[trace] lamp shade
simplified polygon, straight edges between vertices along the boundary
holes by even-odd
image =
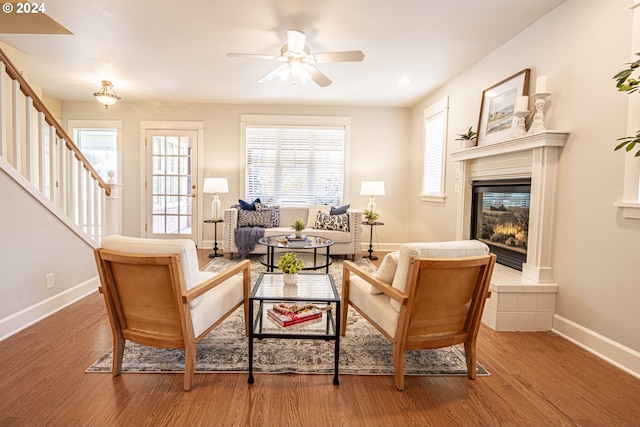
[[[384,181],[362,181],[361,186],[360,195],[377,196],[385,195]]]
[[[229,191],[228,186],[228,182],[226,178],[204,178],[203,193],[228,193]]]

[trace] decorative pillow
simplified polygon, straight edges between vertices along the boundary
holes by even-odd
[[[271,213],[270,222],[270,227],[280,227],[280,209],[279,205],[269,205],[262,203],[256,203],[255,206],[256,211],[268,211]]]
[[[240,210],[238,212],[238,227],[247,227],[254,226],[266,228],[270,227],[271,223],[271,210],[258,211]]]
[[[248,210],[250,211],[255,210],[255,205],[256,203],[260,203],[260,199],[258,198],[257,198],[252,202],[250,203],[245,201],[241,199],[239,199],[239,203],[242,210]]]
[[[345,214],[349,208],[351,206],[348,204],[343,206],[337,207],[331,207],[330,212],[331,215],[338,215]]]
[[[317,217],[314,228],[319,229],[338,231],[349,232],[349,216],[347,213],[339,215],[332,215],[326,212],[318,212]]]
[[[391,285],[392,285],[394,277],[396,272],[399,256],[399,251],[387,253],[383,259],[378,269],[373,275],[377,278]],[[370,294],[378,294],[383,293],[375,287],[371,286],[370,290]]]
[[[314,228],[316,223],[317,217],[318,212],[323,212],[330,213],[331,205],[311,205],[308,209],[308,218],[306,228]]]

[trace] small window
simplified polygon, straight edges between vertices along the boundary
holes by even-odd
[[[121,126],[119,122],[92,122],[79,120],[77,121],[70,121],[69,126],[72,131],[73,140],[85,157],[104,181],[106,182],[110,181],[109,172],[113,172],[114,176],[114,181],[117,182],[120,175],[120,136]]]
[[[445,195],[445,171],[446,145],[448,113],[448,97],[440,101],[425,109],[424,116],[423,180],[422,187],[421,200],[430,201],[444,201]]]

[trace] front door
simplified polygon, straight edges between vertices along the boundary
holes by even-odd
[[[196,242],[198,228],[197,209],[194,209],[196,193],[197,172],[197,130],[147,130],[146,139],[147,165],[147,175],[145,184],[146,192],[146,237],[153,238],[188,238]]]

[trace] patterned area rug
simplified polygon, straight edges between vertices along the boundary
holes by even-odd
[[[290,340],[265,339],[254,342],[254,372],[272,373],[333,374],[333,353],[334,343],[320,340]],[[340,374],[362,375],[366,374],[393,375],[392,347],[388,340],[349,306],[346,336],[340,339]],[[244,319],[242,307],[224,321],[198,344],[196,372],[248,372],[248,339],[244,334]],[[405,352],[405,375],[442,376],[447,375],[466,376],[466,365],[463,348],[459,345],[442,349]],[[123,372],[180,372],[184,370],[184,351],[154,348],[127,342],[123,362]],[[111,349],[90,367],[86,372],[111,372],[112,354]],[[223,271],[236,261],[216,257],[203,269],[207,271]],[[334,259],[330,271],[337,286],[341,285],[342,259]],[[265,268],[259,262],[257,257],[250,257],[253,283]],[[375,266],[365,259],[358,259],[356,263],[374,272]],[[477,373],[480,377],[489,375],[485,368],[477,363]]]

